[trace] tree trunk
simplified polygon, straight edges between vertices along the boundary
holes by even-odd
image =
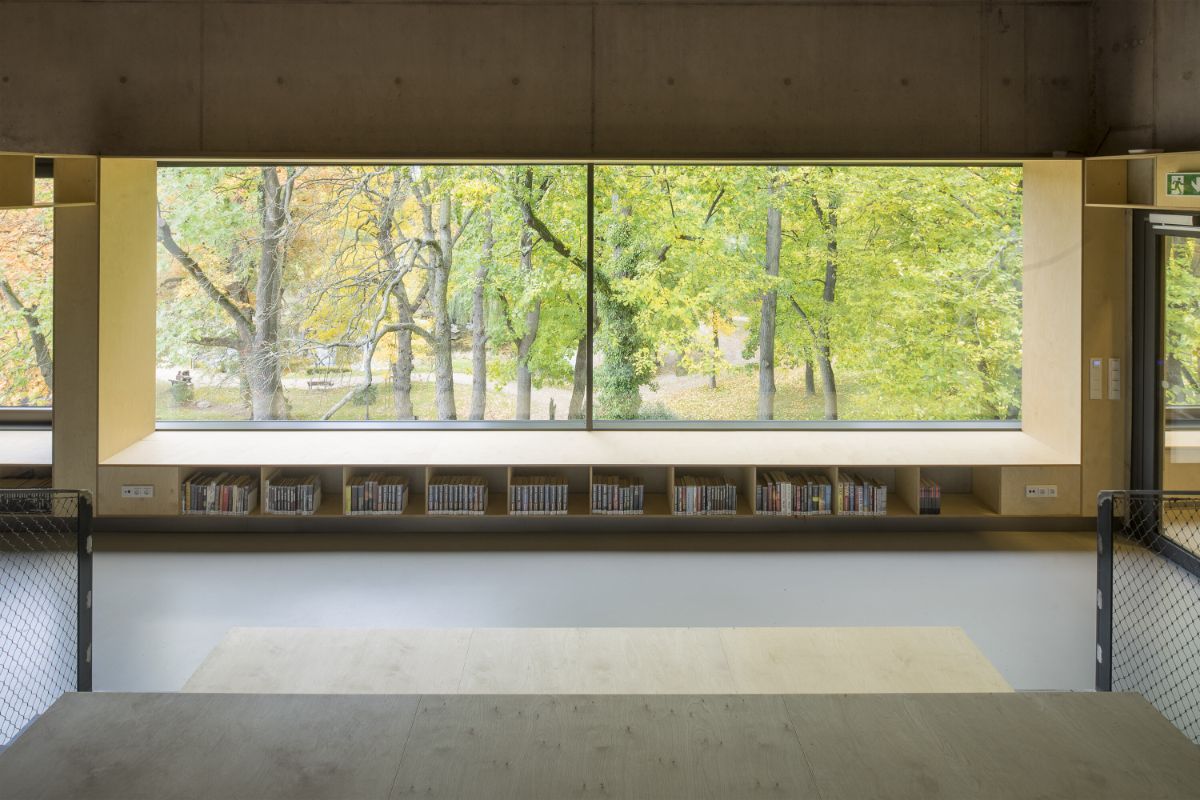
[[[826,266],[823,293],[824,313],[821,318],[819,327],[820,335],[820,344],[818,348],[818,361],[821,371],[823,388],[825,420],[838,420],[838,407],[836,383],[832,363],[829,319],[836,296],[838,244],[838,221],[836,204],[831,203],[825,217],[825,225],[828,237]]]
[[[433,344],[436,412],[439,420],[452,420],[457,419],[454,397],[451,326],[448,304],[448,291],[449,277],[452,265],[454,240],[451,231],[451,199],[449,193],[444,193],[439,202],[438,237],[440,252],[434,260],[431,302],[434,318]]]
[[[539,298],[525,314],[523,332],[517,342],[516,390],[517,394],[515,419],[530,420],[531,408],[532,377],[530,366],[531,351],[538,334],[540,325],[541,303]],[[528,278],[532,277],[532,255],[533,237],[528,227],[522,227],[520,242],[520,273]]]
[[[720,358],[720,342],[718,325],[719,321],[717,314],[714,312],[712,316],[712,333],[714,353],[714,360],[709,383],[711,389],[716,389],[718,377],[717,372],[718,359]]]
[[[262,167],[262,240],[255,299],[254,330],[247,373],[250,387],[252,420],[284,419],[289,414],[282,386],[281,364],[278,349],[278,339],[282,308],[283,273],[288,222],[288,205],[290,198],[290,182],[281,185],[277,167]]]
[[[47,388],[53,393],[53,359],[47,339],[41,329],[39,320],[36,315],[37,305],[26,306],[19,298],[10,284],[6,279],[0,278],[0,293],[14,311],[21,316],[29,334],[39,371]]]
[[[826,258],[822,297],[822,310],[813,333],[817,360],[822,378],[824,401],[824,419],[829,420],[838,420],[838,411],[836,383],[832,366],[832,354],[830,328],[830,321],[836,296],[838,260],[838,199],[836,195],[830,197],[826,207],[822,206],[815,192],[810,195],[810,203],[826,237]]]
[[[764,268],[771,286],[762,296],[759,335],[759,384],[757,416],[759,420],[772,420],[774,416],[774,402],[776,393],[775,376],[775,342],[777,291],[774,287],[774,280],[779,274],[782,238],[782,222],[781,211],[775,203],[776,179],[773,174],[768,189],[768,205],[766,217],[766,228]]]
[[[597,292],[597,300],[604,323],[600,340],[604,357],[595,374],[596,399],[603,413],[614,419],[637,419],[641,409],[640,387],[650,381],[654,375],[644,368],[638,368],[638,357],[646,344],[637,325],[637,308],[618,299],[611,290]],[[614,221],[608,233],[612,256],[611,277],[617,280],[634,276],[637,271],[636,253],[630,252],[629,245],[632,238],[632,210],[630,206],[622,206],[620,196],[614,192],[610,198]]]
[[[412,375],[414,366],[412,341],[413,333],[408,329],[396,330],[396,354],[392,369],[393,395],[396,420],[411,420],[415,419],[412,397]],[[402,300],[398,305],[400,312],[400,322],[406,324],[412,322],[412,315]]]
[[[472,315],[472,390],[469,419],[480,420],[484,419],[486,408],[487,376],[487,315],[485,291],[494,247],[492,213],[490,209],[486,212],[484,237],[482,245],[481,259],[474,276]]]
[[[810,396],[815,395],[814,366],[811,359],[805,359],[805,389],[806,395]]]
[[[574,371],[572,393],[570,399],[568,413],[568,419],[583,419],[585,415],[585,407],[587,387],[587,339],[585,335],[579,339],[574,362]]]
[[[827,420],[838,420],[837,394],[836,383],[831,361],[831,354],[829,344],[824,344],[820,349],[818,358],[822,379],[825,413],[823,417]]]

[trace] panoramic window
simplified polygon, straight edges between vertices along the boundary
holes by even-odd
[[[612,420],[971,421],[1018,420],[1020,414],[1022,244],[1020,167],[697,166],[629,165],[596,167],[596,250],[595,418]]]
[[[584,165],[477,165],[415,165],[163,167],[159,175],[158,415],[164,421],[416,421],[452,424],[464,420],[584,424],[590,391],[596,424],[829,423],[835,421],[1014,423],[1020,419],[1022,336],[1022,174],[1019,166],[852,166],[600,165],[594,166],[591,365],[588,360],[588,167]]]
[[[53,213],[50,209],[0,210],[0,407],[45,408],[51,405],[53,380],[52,335]]]
[[[387,421],[534,420],[582,423],[586,406],[586,167],[529,165],[163,167],[159,172],[158,417],[164,420],[382,420]]]

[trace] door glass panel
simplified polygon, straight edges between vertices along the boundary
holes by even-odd
[[[1162,253],[1164,261],[1164,339],[1162,373],[1162,401],[1165,407],[1162,417],[1167,427],[1164,438],[1168,449],[1163,458],[1163,489],[1197,488],[1196,478],[1200,476],[1200,466],[1172,460],[1170,451],[1194,444],[1200,448],[1200,239],[1181,236],[1165,236],[1162,240]]]

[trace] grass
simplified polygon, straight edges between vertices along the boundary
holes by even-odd
[[[193,402],[180,406],[173,403],[168,382],[160,381],[157,388],[157,406],[159,419],[187,421],[224,421],[249,419],[249,412],[236,387],[196,387]],[[291,418],[298,420],[318,420],[345,395],[349,386],[320,389],[290,388],[285,392],[291,408]],[[341,408],[331,419],[342,421],[360,421],[366,419],[386,420],[395,418],[394,398],[388,385],[378,385],[374,401],[369,406],[351,401]],[[412,389],[414,412],[419,419],[436,420],[433,383],[414,382]],[[511,419],[515,411],[515,403],[512,398],[495,395],[488,397],[487,419]],[[455,385],[456,408],[460,419],[465,419],[469,410],[470,394],[468,387]]]
[[[758,374],[750,370],[733,370],[719,377],[716,389],[703,385],[648,395],[643,405],[647,417],[705,421],[754,420],[757,414]],[[172,402],[168,382],[159,381],[157,396],[159,419],[196,421],[209,420],[223,421],[249,419],[249,412],[235,387],[196,387],[194,401],[179,407]],[[805,393],[803,370],[778,370],[776,376],[775,420],[811,421],[824,419],[824,401],[819,384],[815,395]],[[861,389],[850,381],[843,381],[838,395],[839,418],[849,420],[904,419],[917,418],[915,410],[869,389]],[[350,390],[346,385],[323,389],[293,388],[286,389],[293,420],[318,420]],[[331,419],[345,421],[395,419],[393,395],[387,383],[377,383],[375,398],[369,407],[357,402],[346,403]],[[436,420],[433,383],[416,380],[411,391],[417,419]],[[512,420],[515,410],[515,397],[492,389],[488,397],[486,418],[492,420]],[[470,400],[470,388],[462,384],[455,384],[455,400],[459,419],[466,419]],[[566,408],[559,408],[560,415],[565,416]]]

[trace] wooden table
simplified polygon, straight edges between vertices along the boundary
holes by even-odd
[[[186,692],[444,694],[735,694],[981,692],[1011,692],[1011,687],[959,627],[909,627],[905,628],[495,628],[407,630],[270,628],[233,628],[183,686]]]
[[[1059,800],[1195,799],[1200,782],[1200,751],[1140,697],[1126,694],[1040,693],[837,695],[351,695],[99,694],[65,695],[0,757],[0,798],[207,800],[347,800],[422,797],[533,800],[575,798],[810,798],[826,800],[1053,797]]]

